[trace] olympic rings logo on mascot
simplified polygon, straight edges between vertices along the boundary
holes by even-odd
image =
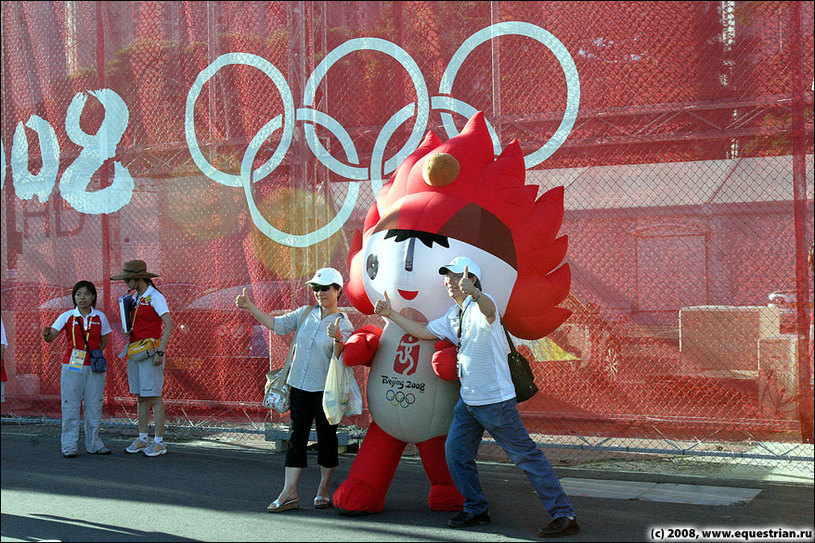
[[[386,399],[395,407],[399,407],[406,408],[414,403],[416,399],[414,393],[408,393],[406,394],[400,391],[394,391],[393,389],[389,389],[386,393]]]

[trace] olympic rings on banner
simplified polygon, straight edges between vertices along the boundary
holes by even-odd
[[[386,399],[390,402],[392,406],[406,408],[414,403],[416,399],[414,393],[408,393],[406,394],[401,391],[394,391],[393,389],[389,389],[386,393]]]
[[[324,240],[338,231],[351,215],[358,197],[359,183],[347,183],[348,189],[343,205],[332,220],[312,233],[296,235],[278,230],[263,217],[254,201],[250,185],[271,173],[282,161],[292,142],[295,121],[303,122],[306,141],[315,158],[331,171],[347,179],[370,182],[373,195],[379,191],[385,180],[420,144],[427,128],[430,110],[440,110],[443,126],[449,138],[458,134],[450,112],[469,118],[478,110],[471,105],[449,96],[456,77],[463,63],[478,45],[503,35],[519,35],[532,38],[549,48],[562,67],[567,85],[567,100],[563,118],[554,135],[540,148],[524,157],[526,168],[532,168],[550,157],[565,141],[572,129],[579,109],[580,89],[579,77],[573,59],[563,44],[549,32],[533,24],[512,21],[495,24],[475,33],[463,43],[452,57],[442,77],[438,95],[430,98],[425,81],[415,60],[397,44],[378,38],[360,38],[349,40],[330,52],[315,69],[305,86],[302,108],[295,108],[290,88],[278,69],[267,60],[249,53],[228,53],[219,57],[198,75],[187,97],[185,116],[185,136],[194,162],[204,175],[225,186],[243,188],[253,222],[269,238],[281,244],[294,247],[306,247]],[[406,105],[385,122],[375,142],[369,167],[361,166],[356,148],[346,129],[334,118],[313,108],[317,88],[333,64],[350,53],[364,50],[377,51],[388,55],[401,64],[411,78],[417,97],[416,102]],[[251,140],[242,159],[240,176],[230,175],[219,170],[207,161],[199,147],[194,124],[194,107],[204,85],[222,68],[229,65],[246,65],[259,69],[273,81],[281,95],[284,112],[266,123]],[[320,125],[339,141],[345,155],[347,164],[331,156],[316,136],[314,125]],[[398,128],[415,116],[415,121],[408,141],[392,156],[385,160],[385,152],[391,138]],[[264,164],[252,171],[252,166],[262,143],[282,127],[283,131],[278,148]],[[501,153],[500,143],[492,125],[487,122],[496,155]]]

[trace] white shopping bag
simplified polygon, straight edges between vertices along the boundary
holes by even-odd
[[[344,372],[345,366],[336,356],[332,356],[331,362],[330,362],[323,395],[323,409],[329,424],[334,425],[339,424],[345,412],[345,404],[347,400],[342,390],[344,382]]]
[[[353,369],[345,366],[341,359],[332,356],[326,380],[323,397],[323,408],[328,422],[333,425],[338,424],[344,416],[358,415],[362,413],[362,399],[360,390],[355,378]]]
[[[343,364],[345,379],[344,391],[346,390],[346,397],[347,399],[345,413],[346,416],[360,415],[362,412],[362,398],[360,390],[356,380],[353,368],[348,367]]]

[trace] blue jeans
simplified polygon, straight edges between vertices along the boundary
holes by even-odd
[[[548,460],[531,439],[516,408],[515,398],[502,402],[481,406],[470,406],[459,399],[455,407],[454,416],[445,445],[446,457],[450,473],[457,488],[465,497],[464,510],[474,515],[488,510],[488,504],[482,490],[475,461],[484,430],[488,431],[516,466],[524,471],[544,506],[553,518],[574,516],[573,508]]]

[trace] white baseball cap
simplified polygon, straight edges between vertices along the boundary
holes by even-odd
[[[333,268],[328,267],[326,268],[322,268],[317,270],[312,278],[305,283],[325,286],[333,284],[337,284],[339,287],[343,287],[343,278],[339,271]]]
[[[468,274],[474,274],[477,279],[481,280],[481,271],[479,266],[471,259],[467,257],[460,256],[455,258],[447,265],[439,268],[439,274],[446,275],[448,272],[456,274],[460,274],[464,272],[465,266],[468,270]]]

